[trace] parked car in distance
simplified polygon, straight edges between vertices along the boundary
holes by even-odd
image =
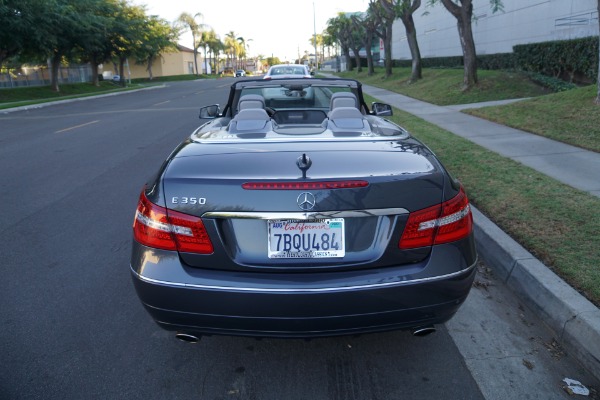
[[[297,78],[312,78],[315,72],[311,72],[306,65],[298,64],[280,64],[280,65],[272,65],[262,79],[274,79]]]
[[[231,86],[228,103],[222,108],[216,104],[200,108],[203,123],[171,153],[158,172],[148,170],[150,178],[143,187],[135,213],[130,267],[134,286],[143,305],[159,326],[175,333],[179,339],[194,343],[203,335],[217,334],[262,337],[314,337],[356,334],[401,329],[420,336],[434,332],[435,326],[451,318],[468,296],[476,272],[477,256],[473,235],[472,212],[463,186],[455,180],[428,147],[400,126],[391,122],[392,107],[382,103],[365,104],[360,83],[349,79],[298,78],[288,79],[239,79]],[[312,101],[304,101],[310,91]]]
[[[242,77],[246,76],[246,74],[244,70],[242,69],[237,69],[235,73],[235,77]]]

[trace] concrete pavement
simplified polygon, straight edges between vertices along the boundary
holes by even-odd
[[[596,378],[600,379],[600,309],[586,299],[498,227],[474,207],[475,231],[479,255],[493,268],[495,274],[525,303],[540,316],[545,323],[555,332],[557,338],[568,352],[576,357]],[[477,107],[477,105],[441,107],[382,89],[364,85],[362,89],[365,93],[397,108],[410,113],[499,154],[517,161],[566,184],[600,197],[600,154],[582,149],[461,113],[460,109]],[[505,104],[508,101],[483,103],[478,106]]]

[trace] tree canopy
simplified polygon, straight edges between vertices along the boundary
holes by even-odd
[[[89,62],[92,66],[95,84],[97,82],[98,65],[114,58],[119,60],[121,73],[123,77],[123,64],[128,57],[137,56],[148,61],[169,47],[174,46],[177,34],[165,21],[146,15],[145,7],[132,5],[127,0],[0,0],[0,67],[9,58],[20,57],[21,61],[44,62],[48,58],[52,66],[51,85],[55,91],[59,91],[58,78],[58,67],[65,62]]]

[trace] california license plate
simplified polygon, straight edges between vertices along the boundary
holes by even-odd
[[[268,220],[268,258],[334,258],[344,257],[345,253],[344,228],[344,218],[336,218],[332,219],[322,219],[309,221],[297,220]]]

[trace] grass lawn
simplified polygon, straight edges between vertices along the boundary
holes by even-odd
[[[597,152],[600,152],[600,107],[593,102],[597,93],[597,85],[592,85],[552,94],[508,105],[466,110],[464,112],[506,125]]]
[[[597,93],[597,86],[593,85],[557,93],[553,93],[528,79],[526,75],[515,72],[479,70],[478,74],[480,82],[478,86],[466,92],[461,91],[463,69],[423,69],[423,79],[416,83],[408,84],[410,68],[395,68],[391,77],[385,80],[383,68],[377,68],[375,75],[368,77],[365,69],[360,74],[354,71],[340,73],[335,75],[359,80],[364,84],[379,87],[434,104],[441,105],[466,104],[486,101],[533,97],[531,99],[507,105],[464,110],[463,112],[579,147],[600,152],[600,106],[593,103]]]
[[[534,83],[523,74],[515,72],[480,70],[478,74],[479,78],[479,86],[468,91],[462,91],[463,69],[423,69],[423,79],[409,85],[410,68],[394,68],[392,76],[386,79],[383,68],[377,67],[375,75],[368,77],[365,67],[361,73],[353,72],[343,72],[335,75],[359,80],[365,84],[382,88],[424,101],[439,105],[467,104],[487,101],[519,98],[534,97],[550,93],[548,90]]]
[[[600,305],[600,269],[597,264],[600,259],[600,248],[598,241],[600,237],[600,199],[561,183],[519,163],[503,157],[409,114],[395,109],[392,120],[408,129],[413,135],[428,145],[442,161],[452,174],[464,184],[471,202],[506,232],[596,305]],[[375,100],[369,97],[368,103]]]

